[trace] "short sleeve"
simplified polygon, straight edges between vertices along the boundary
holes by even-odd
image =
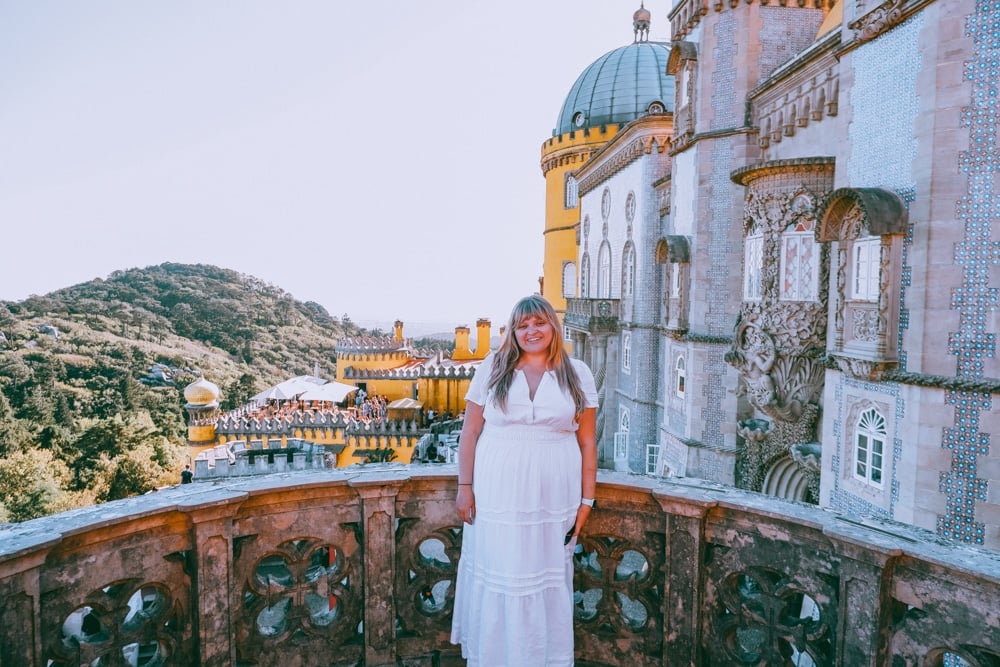
[[[481,406],[485,405],[487,393],[487,384],[493,365],[494,355],[491,353],[478,365],[468,388],[465,398],[466,402],[471,402]]]
[[[584,361],[576,359],[571,359],[575,370],[580,381],[580,385],[585,397],[587,408],[594,408],[598,407],[598,394],[594,377],[592,371]]]

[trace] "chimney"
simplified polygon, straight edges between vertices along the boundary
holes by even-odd
[[[470,328],[463,326],[455,327],[455,347],[452,356],[452,360],[467,360],[473,358],[469,348]]]
[[[491,321],[485,318],[479,318],[476,323],[477,331],[477,337],[476,348],[474,357],[477,359],[484,359],[490,351]]]
[[[404,323],[400,320],[396,320],[394,323],[394,342],[403,342],[403,327]]]

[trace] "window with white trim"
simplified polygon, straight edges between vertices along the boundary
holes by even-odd
[[[625,252],[623,278],[623,296],[630,297],[634,295],[635,278],[636,272],[635,262],[636,258],[634,245],[630,243]]]
[[[581,260],[580,283],[580,294],[581,298],[590,298],[590,260],[588,252],[584,254]]]
[[[760,301],[762,293],[763,234],[748,235],[745,241],[744,254],[744,287],[743,300],[748,301]]]
[[[855,464],[854,477],[871,485],[881,487],[883,483],[883,473],[885,446],[887,435],[886,419],[877,409],[871,408],[861,413],[857,422],[855,436]]]
[[[573,175],[567,175],[565,182],[565,193],[564,204],[565,208],[574,208],[578,205],[579,199],[578,192],[578,183]]]
[[[563,264],[562,287],[562,296],[565,298],[573,298],[576,294],[576,262],[566,262]]]
[[[786,229],[781,238],[780,281],[780,299],[784,301],[818,301],[819,247],[815,240],[813,220],[805,219]]]
[[[853,300],[877,302],[879,298],[881,241],[881,237],[875,236],[868,236],[854,240],[851,247],[850,276],[850,298]]]
[[[685,394],[686,364],[684,356],[678,356],[675,365],[675,395],[679,398],[684,398]]]
[[[658,463],[660,448],[659,444],[653,443],[648,443],[646,446],[646,474],[653,475],[658,472]]]
[[[597,293],[597,298],[610,298],[611,292],[611,257],[610,246],[606,241],[601,247],[599,253],[599,257]]]
[[[631,332],[627,331],[622,331],[622,352],[621,356],[622,360],[622,369],[627,372],[630,371],[631,365]]]
[[[615,459],[628,459],[629,434],[629,430],[630,422],[628,408],[621,407],[620,410],[618,431],[614,434],[615,446]]]

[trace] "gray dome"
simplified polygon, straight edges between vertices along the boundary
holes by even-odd
[[[656,42],[638,42],[612,50],[600,58],[583,71],[569,92],[560,112],[554,136],[575,130],[607,124],[624,124],[650,113],[650,104],[661,103],[663,111],[672,113],[674,109],[674,79],[666,73],[671,44]]]

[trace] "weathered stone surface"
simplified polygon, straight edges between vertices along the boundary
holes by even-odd
[[[461,531],[454,516],[455,468],[386,464],[350,470],[306,471],[188,485],[20,524],[0,527],[0,662],[5,665],[78,665],[104,659],[115,665],[127,654],[159,655],[164,665],[407,665],[436,667],[463,664],[458,648],[448,642]],[[596,508],[576,554],[577,656],[580,665],[780,665],[804,652],[818,665],[934,665],[946,652],[993,664],[1000,655],[1000,554],[951,543],[922,530],[894,523],[854,519],[810,506],[703,482],[601,473]]]

